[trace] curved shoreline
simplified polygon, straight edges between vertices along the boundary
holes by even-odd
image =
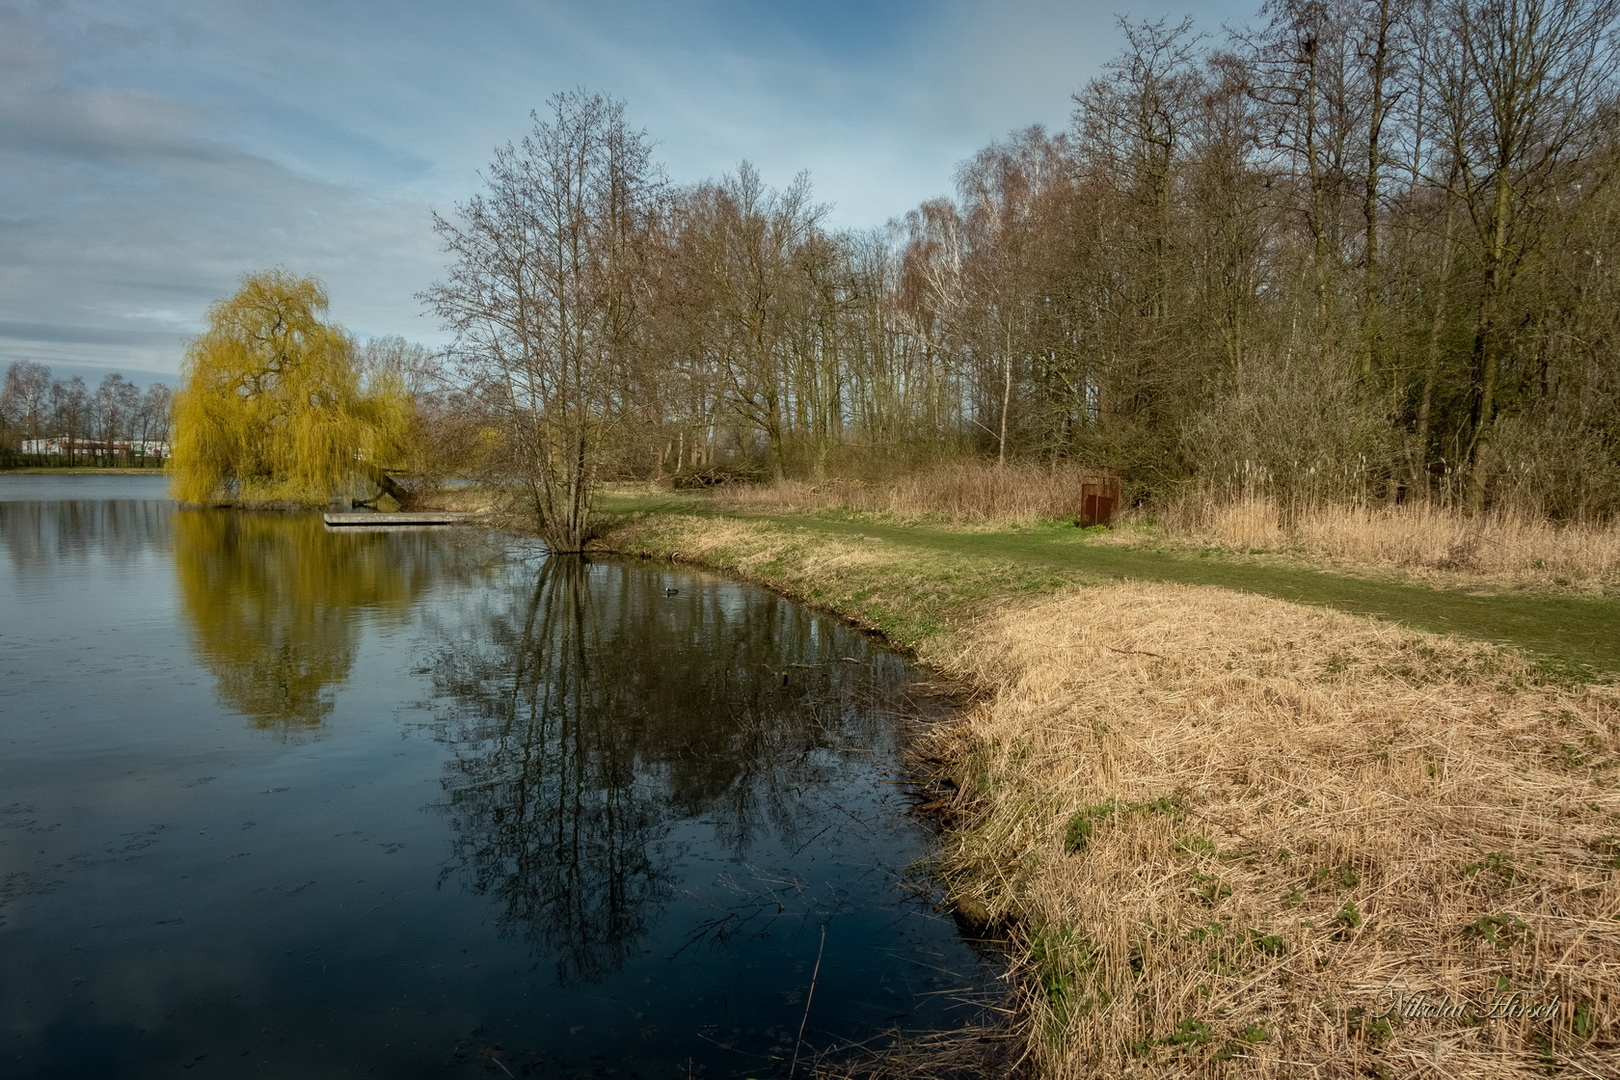
[[[1288,1076],[1305,1060],[1329,1075],[1403,1074],[1422,1065],[1438,1038],[1464,1040],[1451,1052],[1458,1067],[1526,1076],[1553,1060],[1591,1069],[1620,1048],[1620,931],[1620,884],[1606,863],[1619,860],[1620,701],[1612,688],[1552,682],[1512,651],[1218,588],[1126,582],[1091,584],[985,557],[909,551],[872,535],[828,536],[785,524],[670,513],[636,513],[613,518],[595,549],[698,565],[766,586],[876,632],[979,695],[959,725],[923,734],[916,749],[950,791],[940,865],[953,901],[967,921],[1007,927],[1023,1004],[1016,1024],[1040,1076]],[[1378,988],[1477,999],[1504,982],[1542,1012],[1503,1013],[1467,1028],[1447,1019],[1376,1016]]]

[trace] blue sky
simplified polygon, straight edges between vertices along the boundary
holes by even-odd
[[[927,198],[949,193],[956,164],[992,139],[1032,123],[1066,126],[1073,93],[1120,48],[1115,12],[1135,18],[1193,15],[1207,32],[1250,18],[1256,2],[1093,3],[1088,0],[749,2],[745,0],[492,0],[452,4],[413,0],[0,0],[0,368],[17,358],[43,361],[61,373],[115,370],[172,376],[210,301],[230,292],[241,274],[275,265],[325,280],[335,317],[360,336],[396,334],[435,344],[443,335],[414,298],[444,266],[428,216],[472,195],[493,147],[526,133],[529,113],[555,92],[581,86],[625,99],[632,124],[647,129],[672,180],[685,183],[717,176],[748,159],[776,186],[807,169],[835,227],[877,227]]]

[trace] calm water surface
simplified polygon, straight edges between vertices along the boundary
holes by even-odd
[[[0,1075],[17,1077],[587,1075],[659,1077],[784,1075],[805,1022],[804,1055],[888,1030],[951,1027],[969,1018],[962,1000],[989,975],[909,867],[929,846],[896,767],[897,717],[932,708],[908,663],[843,625],[762,591],[675,569],[544,557],[518,543],[466,532],[327,533],[316,516],[177,510],[157,477],[0,477]]]

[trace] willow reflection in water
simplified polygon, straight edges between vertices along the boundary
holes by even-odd
[[[172,514],[172,543],[179,593],[196,656],[215,676],[221,704],[248,716],[256,727],[287,736],[320,728],[332,710],[331,691],[348,679],[361,633],[361,618],[383,627],[407,625],[413,606],[428,586],[465,574],[466,561],[456,558],[445,536],[421,532],[332,534],[315,515],[193,509]]]
[[[496,901],[498,924],[553,960],[558,980],[604,978],[634,954],[728,947],[738,965],[803,967],[804,930],[837,917],[846,921],[835,947],[871,948],[863,912],[894,925],[897,882],[918,841],[891,804],[877,809],[878,759],[891,760],[898,711],[910,689],[905,662],[838,622],[769,594],[683,577],[680,593],[666,596],[666,579],[642,568],[556,556],[541,563],[529,589],[515,588],[446,631],[434,668],[435,687],[453,705],[440,733],[452,749],[443,785],[457,838],[450,873]],[[786,919],[798,944],[761,944]]]

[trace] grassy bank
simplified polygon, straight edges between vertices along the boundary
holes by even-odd
[[[1291,601],[1218,579],[1227,574],[1281,574],[1285,568],[1137,550],[1029,531],[960,533],[810,516],[690,514],[691,502],[617,516],[601,542],[616,551],[696,562],[768,584],[874,628],[980,691],[966,718],[919,748],[951,789],[940,868],[963,917],[1010,934],[1025,992],[1021,1032],[1041,1076],[1607,1076],[1620,1046],[1620,699],[1612,687],[1577,682],[1514,650]],[[1548,1014],[1469,1021],[1378,1016],[1389,988],[1478,999],[1511,998]],[[1342,581],[1347,600],[1371,582]]]

